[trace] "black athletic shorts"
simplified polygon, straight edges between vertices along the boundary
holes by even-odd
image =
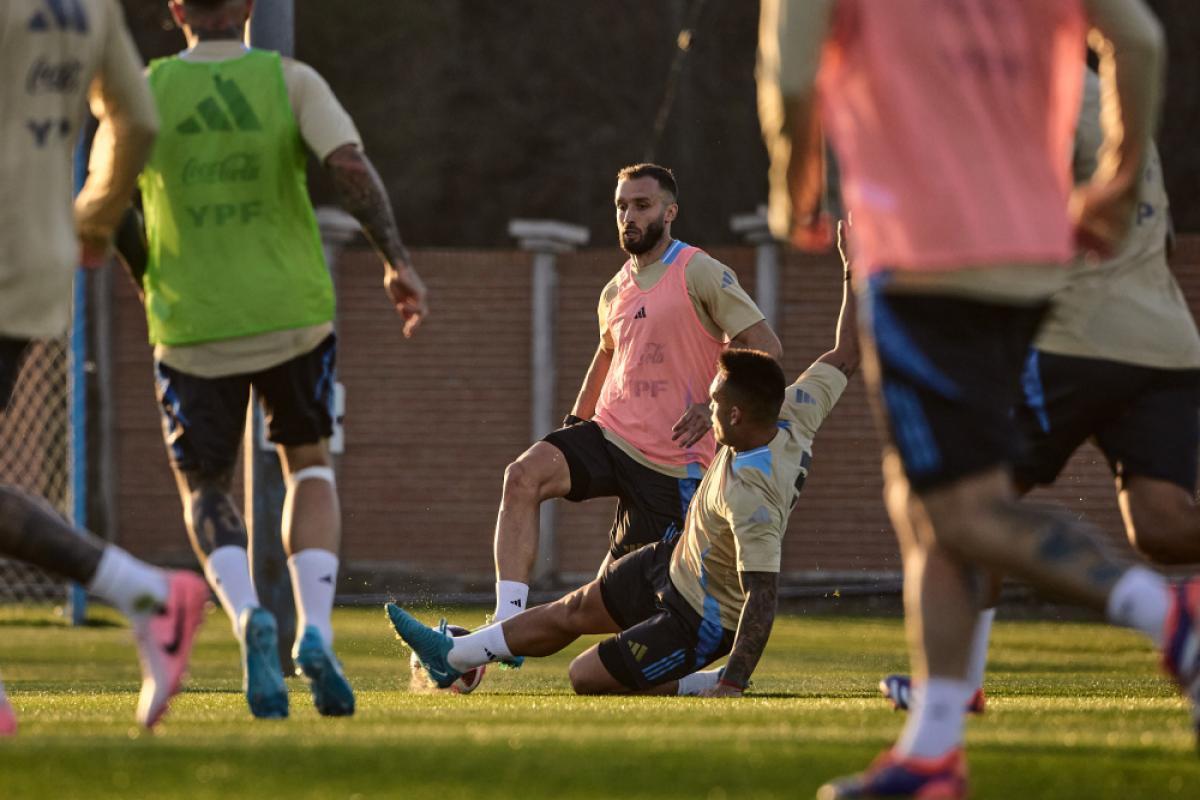
[[[1047,305],[1025,306],[984,302],[953,296],[887,291],[886,273],[871,279],[864,300],[864,327],[873,340],[879,371],[871,391],[891,443],[895,446],[913,489],[923,491],[1000,466],[1013,465],[1023,454],[1023,442],[1011,411],[1019,399],[1021,372],[1033,338],[1046,310]]]
[[[554,431],[543,439],[563,452],[570,473],[571,487],[565,499],[575,502],[601,497],[618,497],[615,519],[610,534],[610,553],[614,560],[647,544],[662,541],[674,541],[682,530],[687,508],[702,478],[702,469],[699,464],[690,465],[688,478],[677,478],[658,472],[636,461],[607,439],[598,423],[587,421]]]
[[[157,392],[162,418],[163,435],[172,465],[180,471],[204,475],[219,473],[234,467],[245,428],[245,418],[251,387],[259,393],[266,419],[269,441],[281,445],[290,446],[315,443],[332,435],[332,409],[337,338],[331,334],[313,350],[263,371],[212,378],[203,378],[178,371],[163,363],[156,362]]]
[[[660,542],[642,548],[610,563],[600,577],[601,595],[609,614],[623,629],[621,633],[599,643],[598,654],[608,673],[630,690],[641,690],[680,678],[706,666],[730,652],[735,634],[721,627],[719,619],[701,617],[676,590],[669,577],[669,566],[673,544]]]
[[[1030,485],[1053,483],[1069,458],[1086,439],[1093,438],[1119,481],[1133,475],[1169,481],[1194,494],[1200,450],[1200,370],[1172,370],[1151,368],[1098,359],[1061,355],[1031,350],[1022,380],[1023,397],[1015,416],[1030,446],[1025,457],[1016,463],[1015,476],[1019,483]]]
[[[26,339],[16,339],[5,337],[0,337],[0,410],[6,410],[10,402],[15,386],[18,379],[22,363],[30,342]]]

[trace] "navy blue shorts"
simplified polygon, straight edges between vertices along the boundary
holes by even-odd
[[[601,497],[614,497],[618,499],[616,514],[610,533],[610,556],[615,559],[653,542],[672,541],[681,533],[687,509],[703,475],[699,465],[693,465],[694,476],[675,478],[652,469],[636,461],[607,439],[598,423],[587,421],[556,430],[542,439],[563,452],[570,474],[571,487],[565,499],[575,502]]]
[[[1020,397],[1020,378],[1029,347],[1047,308],[1046,303],[1029,306],[986,302],[954,296],[887,291],[887,275],[879,275],[870,281],[863,302],[863,329],[873,342],[879,374],[870,389],[884,432],[900,456],[909,483],[920,492],[998,467],[1012,467],[1024,454],[1024,444],[1012,412]]]
[[[641,690],[677,679],[707,666],[730,652],[735,634],[723,628],[718,619],[706,619],[696,612],[674,587],[668,574],[673,543],[660,542],[642,548],[609,564],[600,577],[601,596],[610,616],[623,629],[621,633],[600,643],[597,653],[609,674],[629,690]]]
[[[1030,447],[1015,466],[1016,481],[1026,486],[1052,484],[1076,449],[1090,438],[1096,443],[1119,481],[1131,476],[1159,479],[1178,485],[1190,493],[1195,492],[1200,451],[1200,370],[1166,370],[1103,360],[1030,351],[1022,380],[1023,396],[1015,417]]]
[[[245,417],[252,386],[257,391],[262,403],[270,441],[283,446],[314,444],[332,435],[336,350],[336,337],[332,333],[313,350],[260,372],[205,378],[184,373],[156,361],[156,391],[160,406],[163,433],[172,465],[179,471],[201,475],[216,475],[234,468],[245,429]]]

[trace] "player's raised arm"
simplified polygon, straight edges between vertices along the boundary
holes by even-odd
[[[397,310],[405,320],[404,333],[408,337],[428,314],[427,290],[411,263],[408,251],[402,244],[390,202],[382,181],[370,160],[357,144],[350,143],[338,147],[325,158],[324,165],[334,185],[343,208],[358,220],[367,236],[385,263],[385,289]]]
[[[854,374],[860,362],[861,357],[858,339],[857,306],[852,296],[851,285],[851,263],[849,255],[849,245],[847,240],[848,224],[840,220],[837,226],[838,248],[843,264],[843,297],[836,330],[834,348],[818,358],[816,363],[827,363],[836,367],[848,378]]]
[[[1146,6],[1137,0],[1085,0],[1089,20],[1094,27],[1089,43],[1101,58],[1102,110],[1105,138],[1100,151],[1099,164],[1090,182],[1077,188],[1072,197],[1071,211],[1079,244],[1103,255],[1112,253],[1118,247],[1130,224],[1148,143],[1153,135],[1160,103],[1164,55],[1163,36],[1160,25]]]
[[[770,157],[768,222],[775,236],[805,250],[826,250],[832,242],[830,219],[821,210],[824,181],[824,152],[816,100],[816,81],[824,38],[830,24],[833,0],[764,0],[761,7],[757,76],[759,110],[765,143]]]
[[[149,155],[158,127],[158,119],[154,102],[142,73],[142,64],[124,23],[120,9],[113,9],[108,16],[109,26],[103,45],[103,54],[89,92],[92,113],[100,120],[101,126],[95,138],[88,178],[75,203],[76,226],[82,249],[82,262],[88,266],[98,266],[106,256],[115,230],[130,200],[139,174]]]

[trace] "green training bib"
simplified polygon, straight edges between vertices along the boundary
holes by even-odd
[[[213,62],[189,61],[176,57],[154,61],[148,78],[160,112],[160,132],[150,160],[139,179],[144,205],[149,256],[143,283],[150,341],[155,344],[178,345],[240,337],[332,321],[335,299],[306,182],[307,151],[291,108],[278,53],[250,49],[242,58]]]

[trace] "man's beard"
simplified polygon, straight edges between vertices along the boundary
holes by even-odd
[[[620,247],[629,255],[641,255],[651,250],[660,243],[664,232],[664,222],[661,217],[659,220],[651,223],[642,232],[640,237],[634,241],[627,241],[623,234],[619,236]]]

